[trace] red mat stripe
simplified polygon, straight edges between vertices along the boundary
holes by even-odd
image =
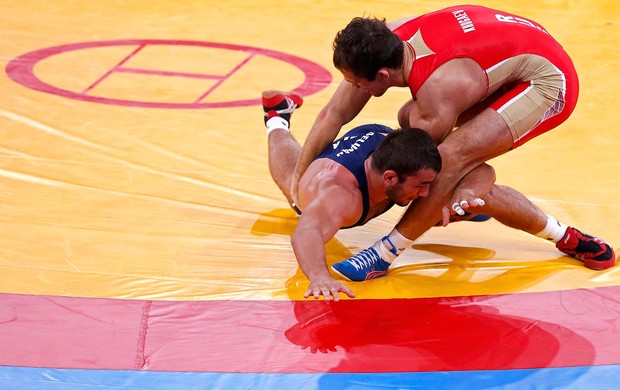
[[[491,296],[421,299],[321,301],[197,301],[185,302],[96,299],[0,294],[0,365],[61,368],[113,369],[214,372],[312,373],[323,372],[400,372],[509,369],[620,364],[620,286],[568,291]]]

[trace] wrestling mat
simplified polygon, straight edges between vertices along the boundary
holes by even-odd
[[[371,14],[391,20],[456,4],[448,1],[185,1],[4,1],[0,1],[1,58],[0,152],[0,389],[362,389],[497,388],[612,389],[620,379],[620,267],[597,273],[557,251],[552,244],[492,221],[480,223],[462,222],[430,230],[399,258],[387,277],[363,283],[349,283],[358,298],[331,302],[302,298],[308,282],[298,269],[289,241],[297,220],[268,173],[266,136],[259,97],[263,89],[293,89],[304,95],[305,105],[293,115],[292,132],[302,143],[314,119],[342,79],[331,63],[331,40],[352,17]],[[618,137],[620,6],[613,0],[547,1],[483,1],[479,3],[533,18],[553,34],[573,57],[581,82],[580,101],[572,117],[562,126],[493,161],[499,183],[517,188],[543,209],[565,223],[607,240],[619,251],[620,229]],[[329,263],[351,256],[391,230],[403,209],[395,209],[363,227],[339,232],[327,245]],[[396,112],[410,93],[402,88],[373,101],[347,129],[366,122],[396,126]]]

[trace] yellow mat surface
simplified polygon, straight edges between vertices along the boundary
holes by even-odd
[[[137,1],[78,2],[25,0],[20,2],[0,1],[1,56],[0,147],[0,284],[3,293],[172,300],[243,299],[301,299],[308,283],[298,269],[289,241],[297,219],[271,179],[267,168],[267,144],[259,99],[262,89],[306,89],[305,104],[293,117],[292,132],[302,142],[320,109],[327,101],[342,78],[331,64],[331,40],[355,16],[370,14],[390,20],[455,4],[447,1],[203,1],[199,2]],[[620,240],[620,163],[615,155],[620,146],[617,126],[620,101],[620,51],[620,7],[613,0],[545,1],[483,1],[478,3],[523,15],[539,22],[562,43],[575,62],[581,85],[580,101],[572,117],[560,127],[491,162],[497,171],[498,183],[517,188],[547,212],[567,224],[609,241],[617,250]],[[477,224],[464,222],[429,231],[398,259],[388,277],[351,286],[359,298],[420,297],[512,293],[619,285],[620,273],[617,267],[598,273],[559,253],[552,244],[491,221]],[[403,209],[393,210],[363,227],[340,232],[328,245],[328,262],[339,261],[364,248],[391,230]],[[350,126],[372,122],[396,127],[396,112],[410,94],[402,88],[373,101]]]

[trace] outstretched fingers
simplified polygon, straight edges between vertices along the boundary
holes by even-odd
[[[340,282],[333,279],[328,281],[315,282],[311,282],[307,290],[304,295],[304,298],[308,298],[311,296],[315,299],[319,299],[322,295],[325,300],[330,300],[339,301],[339,293],[343,293],[351,298],[355,298],[355,295],[351,289],[347,286]]]

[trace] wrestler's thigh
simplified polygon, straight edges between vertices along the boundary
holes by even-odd
[[[514,141],[507,123],[495,110],[487,108],[471,118],[449,134],[440,145],[440,150],[445,163],[452,165],[463,167],[473,167],[505,153],[511,149]]]
[[[464,111],[457,117],[456,127],[462,126],[462,125],[471,120],[478,115],[484,110],[488,108],[505,93],[500,89]]]
[[[515,143],[526,136],[537,127],[544,123],[547,119],[555,116],[562,111],[563,105],[563,95],[560,88],[537,86],[524,82],[517,85],[499,100],[494,103],[491,107],[495,109],[504,119],[507,122],[513,136]],[[560,96],[554,99],[550,96]]]

